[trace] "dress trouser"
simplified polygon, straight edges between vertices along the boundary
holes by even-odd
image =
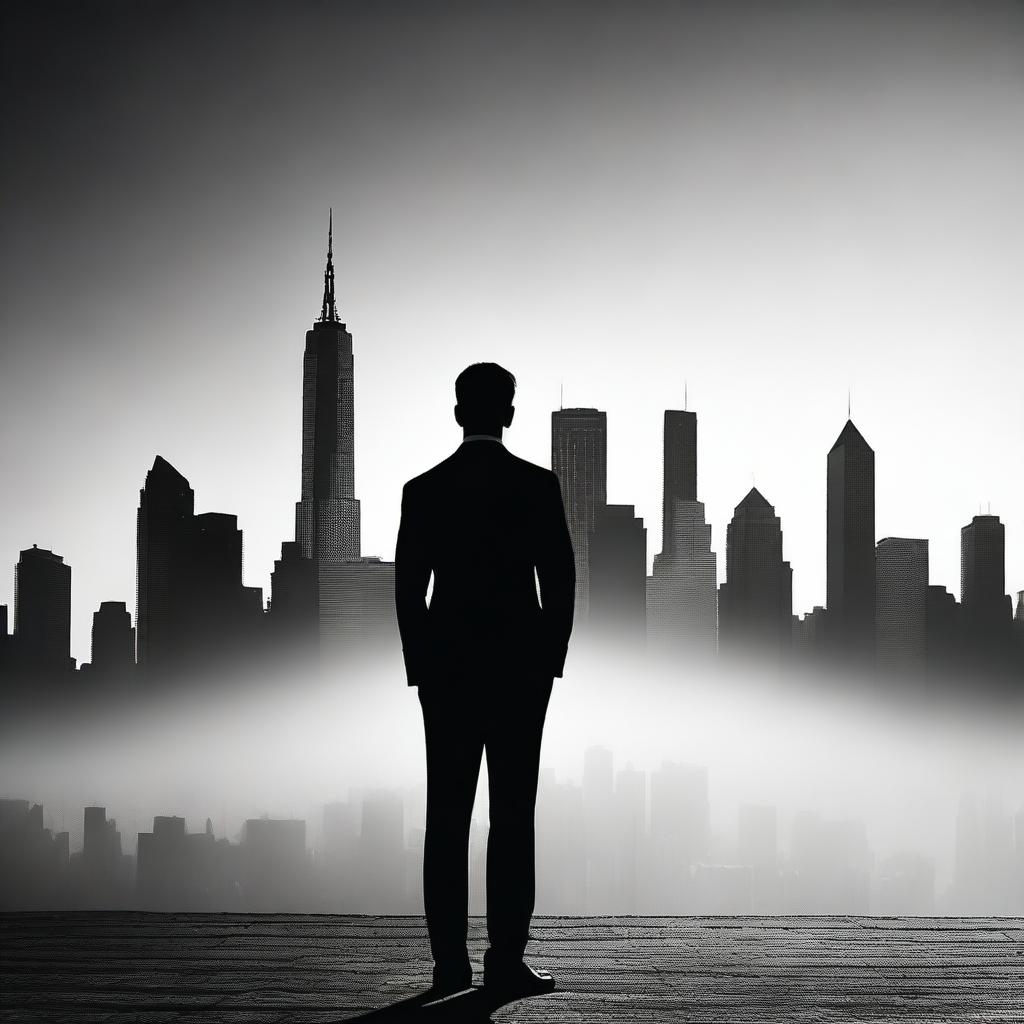
[[[434,964],[457,967],[467,961],[468,870],[470,825],[482,754],[486,750],[489,785],[489,828],[486,865],[487,927],[492,956],[520,960],[526,947],[535,897],[534,821],[542,731],[553,682],[551,676],[502,680],[449,681],[419,688],[425,730],[427,759],[427,797],[423,871],[425,912]]]

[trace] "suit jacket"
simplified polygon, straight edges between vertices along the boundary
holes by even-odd
[[[395,559],[396,609],[409,685],[443,683],[446,678],[496,677],[508,680],[526,673],[561,677],[572,626],[575,586],[574,558],[557,477],[552,472],[514,456],[499,441],[477,440],[465,442],[447,459],[405,484]],[[429,606],[426,600],[431,572],[435,576]]]

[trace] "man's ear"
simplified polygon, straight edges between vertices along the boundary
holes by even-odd
[[[456,404],[454,407],[454,416],[456,421],[459,426],[463,426],[462,411],[460,405]]]
[[[503,423],[503,427],[509,427],[511,424],[514,416],[515,410],[514,406],[510,406],[504,418]]]

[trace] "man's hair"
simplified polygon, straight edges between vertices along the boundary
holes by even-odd
[[[457,378],[455,384],[457,403],[469,414],[489,414],[500,413],[512,405],[515,393],[516,381],[512,373],[495,363],[481,363],[471,364],[461,372]]]

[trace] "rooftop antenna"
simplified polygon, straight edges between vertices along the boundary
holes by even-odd
[[[851,415],[851,389],[848,385],[848,399],[847,406],[848,420],[852,418]]]
[[[688,411],[688,380],[684,379],[684,411]]]
[[[564,380],[560,379],[560,405],[559,403],[560,412],[564,407]]]

